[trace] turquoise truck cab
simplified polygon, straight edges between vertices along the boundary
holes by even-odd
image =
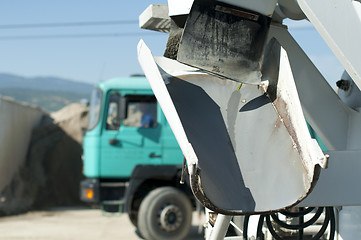
[[[154,96],[146,79],[141,77],[132,77],[130,78],[122,78],[112,79],[106,82],[99,83],[93,91],[91,101],[89,127],[84,138],[83,144],[84,154],[84,173],[86,177],[93,178],[129,178],[136,165],[143,164],[161,165],[164,164],[182,164],[183,156],[174,136]],[[121,114],[125,115],[124,119],[120,119]]]
[[[171,240],[173,236],[182,236],[187,233],[190,227],[191,212],[194,206],[194,199],[188,186],[178,184],[182,171],[183,155],[168,123],[145,77],[129,77],[125,78],[116,78],[97,84],[92,93],[89,114],[89,121],[88,128],[83,141],[83,169],[86,179],[81,182],[80,187],[81,199],[86,202],[98,203],[106,211],[116,211],[127,212],[133,224],[138,227],[141,233],[149,239],[156,239],[164,235]],[[155,231],[148,231],[149,225],[146,221],[153,218],[165,224],[158,226],[154,226],[156,233],[161,235],[152,236]],[[158,209],[151,209],[153,201],[163,201],[165,205]],[[172,194],[177,196],[176,201],[168,201]],[[165,212],[159,216],[161,211]]]

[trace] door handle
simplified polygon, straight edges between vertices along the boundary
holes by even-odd
[[[115,146],[113,145],[117,145],[118,144],[118,140],[116,139],[109,139],[109,144]]]
[[[163,156],[161,155],[157,155],[153,152],[149,154],[149,158],[160,158]]]

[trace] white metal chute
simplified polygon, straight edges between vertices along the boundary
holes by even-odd
[[[198,199],[207,207],[221,213],[230,214],[239,214],[274,211],[294,205],[306,197],[311,190],[318,173],[315,169],[324,157],[317,144],[310,138],[288,64],[287,54],[282,50],[280,64],[280,73],[277,79],[265,81],[258,85],[250,84],[243,84],[224,78],[214,76],[167,58],[158,58],[154,59],[146,45],[141,41],[138,46],[138,58],[145,74],[168,120],[186,158],[190,174],[192,189]],[[276,89],[274,97],[269,90],[270,86]]]
[[[328,150],[341,150],[346,148],[347,144],[347,137],[350,118],[350,111],[344,103],[339,99],[334,91],[298,44],[285,27],[276,25],[271,25],[269,34],[269,38],[274,38],[286,50],[291,66],[293,77],[298,91],[298,95],[301,102],[304,114],[307,120],[326,146]]]

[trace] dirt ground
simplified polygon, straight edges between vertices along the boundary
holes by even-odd
[[[102,213],[99,209],[73,208],[59,208],[46,211],[36,211],[14,216],[0,218],[0,240],[77,240],[81,239],[94,240],[110,240],[119,239],[134,240],[143,239],[136,231],[136,229],[130,222],[126,214],[110,216]],[[203,239],[203,235],[198,235],[198,220],[197,215],[193,215],[193,227],[187,240],[198,240]]]

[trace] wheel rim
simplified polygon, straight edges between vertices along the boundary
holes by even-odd
[[[168,205],[161,209],[159,216],[159,222],[162,229],[168,232],[174,231],[178,229],[181,225],[183,220],[183,216],[181,211],[179,207],[175,205],[171,204],[172,205]]]

